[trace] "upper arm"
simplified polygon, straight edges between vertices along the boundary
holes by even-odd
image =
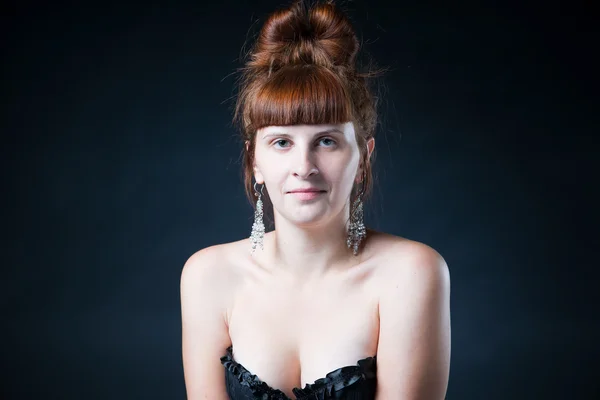
[[[448,268],[443,258],[433,249],[420,243],[402,263],[391,267],[395,271],[390,277],[388,287],[384,288],[380,301],[380,334],[377,354],[378,374],[377,399],[423,400],[437,400],[444,399],[449,379],[451,338],[450,317],[450,278]]]
[[[218,250],[214,246],[199,251],[190,257],[185,264],[182,271],[180,284],[182,323],[182,348],[183,364],[187,398],[191,400],[208,399],[227,399],[225,384],[224,368],[220,362],[220,357],[224,355],[230,341],[227,327],[226,314],[223,273],[220,269]]]

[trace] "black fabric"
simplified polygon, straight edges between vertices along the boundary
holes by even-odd
[[[371,400],[375,399],[376,383],[376,356],[358,360],[357,365],[341,367],[329,373],[323,378],[317,380],[312,384],[306,384],[304,388],[294,388],[293,392],[296,400]],[[228,397],[232,400],[253,400],[257,399],[264,400],[294,400],[289,398],[280,390],[272,388],[234,360],[231,345],[227,350],[225,356],[221,357],[221,362],[226,370],[225,377]]]

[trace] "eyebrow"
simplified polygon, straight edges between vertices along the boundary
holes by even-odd
[[[262,136],[262,140],[263,139],[274,136],[288,137],[292,137],[289,133],[274,131],[276,132],[271,132],[266,134]],[[323,131],[321,131],[317,132],[313,135],[316,136],[324,134],[335,133],[344,134],[340,129],[336,128],[331,128]]]

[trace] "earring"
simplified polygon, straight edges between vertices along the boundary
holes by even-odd
[[[355,257],[358,253],[358,249],[362,240],[366,237],[366,230],[363,219],[364,217],[363,210],[362,193],[360,193],[354,203],[351,212],[348,230],[348,235],[346,243],[348,248],[352,247]]]
[[[263,244],[263,240],[265,231],[265,227],[263,221],[263,202],[261,196],[264,183],[259,192],[256,187],[257,183],[254,183],[255,194],[258,198],[256,205],[256,209],[254,215],[254,220],[250,237],[252,244],[251,253],[255,253],[254,252],[257,246],[260,246],[261,250],[264,249]]]

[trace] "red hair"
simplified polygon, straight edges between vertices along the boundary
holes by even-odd
[[[359,48],[359,42],[350,21],[331,1],[306,6],[302,0],[296,0],[289,7],[273,12],[265,22],[243,68],[234,118],[248,146],[243,148],[244,178],[246,194],[252,204],[256,202],[252,180],[253,173],[255,138],[258,129],[272,125],[321,124],[339,124],[351,121],[354,125],[364,173],[362,180],[364,197],[369,194],[372,186],[372,170],[366,147],[367,140],[374,136],[377,122],[376,103],[367,85],[367,78],[375,76],[377,72],[359,73],[356,67],[356,58]]]

